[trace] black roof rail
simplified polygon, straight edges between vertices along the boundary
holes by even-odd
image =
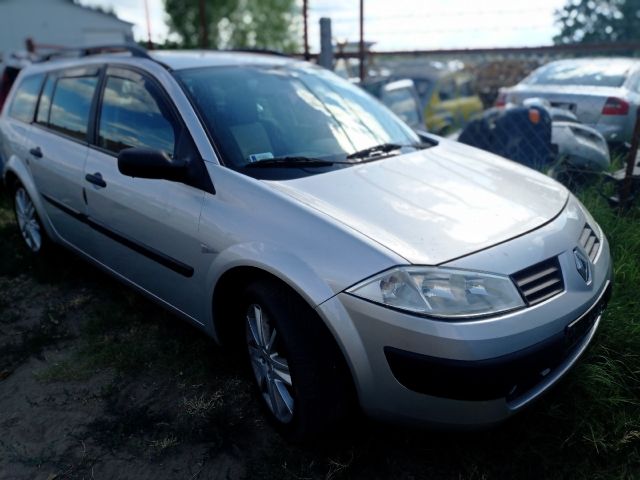
[[[285,57],[290,57],[290,55],[279,51],[267,49],[253,48],[236,48],[238,49],[222,50],[218,51],[225,52],[229,52],[252,53],[256,53],[261,54],[278,56]]]
[[[131,56],[141,58],[152,59],[147,50],[144,48],[136,44],[122,44],[116,45],[105,45],[86,47],[81,49],[81,56],[87,56],[105,53],[114,53],[122,51],[131,53]]]
[[[144,58],[152,60],[154,59],[148,54],[147,50],[136,44],[129,43],[125,44],[112,44],[73,48],[63,49],[48,54],[41,57],[41,61],[48,61],[57,57],[63,57],[67,56],[74,57],[83,57],[108,53],[129,52],[133,57]]]

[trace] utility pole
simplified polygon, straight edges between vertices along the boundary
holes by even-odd
[[[304,59],[309,62],[310,56],[309,52],[308,33],[308,0],[303,0],[303,20],[304,42]]]
[[[331,27],[331,19],[324,17],[320,19],[320,53],[318,59],[318,64],[326,69],[333,70],[333,51]]]
[[[147,30],[148,37],[147,42],[147,47],[149,50],[153,49],[153,46],[151,32],[151,25],[149,11],[148,4],[148,0],[144,0],[145,14],[146,18]]]
[[[360,0],[360,15],[359,19],[360,25],[359,55],[359,71],[360,81],[364,82],[366,74],[365,67],[365,55],[364,32],[364,0]]]
[[[208,49],[209,45],[208,24],[206,16],[206,9],[205,4],[206,0],[199,0],[200,33],[200,47],[203,49]]]

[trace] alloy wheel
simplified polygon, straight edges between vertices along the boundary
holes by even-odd
[[[38,221],[34,204],[28,194],[23,187],[19,187],[16,191],[15,196],[15,209],[18,225],[22,236],[28,248],[35,253],[39,252],[42,246],[42,234],[40,225]]]
[[[293,419],[294,405],[292,382],[288,361],[283,354],[277,331],[263,308],[257,304],[251,304],[248,308],[246,314],[246,337],[251,365],[259,389],[268,407],[277,420],[283,423],[288,423]]]

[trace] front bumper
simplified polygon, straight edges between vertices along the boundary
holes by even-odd
[[[420,317],[400,312],[342,293],[317,308],[334,332],[351,368],[362,408],[370,416],[387,420],[469,427],[488,425],[503,421],[546,391],[564,375],[584,352],[594,336],[609,295],[611,283],[611,262],[608,243],[600,230],[602,245],[592,264],[592,279],[586,284],[576,270],[573,249],[586,221],[595,226],[593,219],[587,217],[573,200],[558,218],[540,229],[506,243],[450,263],[450,266],[509,274],[555,255],[561,264],[565,287],[564,292],[534,306],[497,317],[479,320],[450,322]]]
[[[393,374],[397,381],[410,390],[429,395],[460,400],[486,401],[504,397],[508,404],[513,406],[522,403],[524,399],[537,396],[560,377],[577,359],[588,345],[596,330],[611,293],[611,287],[608,283],[606,288],[593,306],[561,332],[548,339],[521,350],[495,358],[474,361],[445,359],[417,354],[392,347],[384,347],[386,357]]]

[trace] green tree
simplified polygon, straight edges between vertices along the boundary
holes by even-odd
[[[299,44],[298,40],[301,22],[299,9],[296,0],[205,0],[206,25],[210,47],[222,49],[231,48],[259,48],[290,52],[298,50]],[[180,44],[185,48],[194,48],[200,46],[200,36],[201,24],[199,0],[165,0],[165,7],[169,17],[169,25],[171,32],[176,33],[181,39]]]
[[[565,6],[555,12],[556,22],[561,28],[561,33],[554,38],[555,43],[561,44],[570,43],[615,42],[640,40],[640,0],[568,0]]]

